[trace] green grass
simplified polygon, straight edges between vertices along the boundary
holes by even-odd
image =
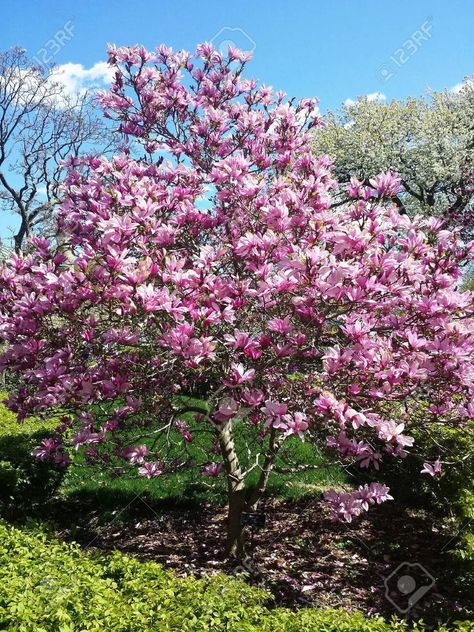
[[[108,498],[108,503],[123,502],[137,494],[146,497],[149,502],[175,504],[199,504],[206,502],[221,505],[226,503],[226,481],[223,474],[216,479],[202,477],[198,468],[185,469],[150,480],[138,477],[136,467],[126,468],[124,474],[117,477],[112,471],[96,466],[87,465],[79,452],[74,454],[73,464],[68,470],[60,490],[67,497],[96,499],[100,496]],[[347,474],[340,468],[331,464],[319,449],[310,443],[292,437],[287,440],[282,455],[294,465],[310,465],[315,468],[308,471],[287,474],[271,473],[268,485],[268,494],[283,499],[296,499],[317,494],[330,487],[340,487],[348,484]],[[181,434],[173,430],[168,437],[169,443],[165,445],[164,438],[157,445],[158,451],[162,450],[168,460],[189,458],[198,463],[204,463],[206,459],[220,461],[220,454],[211,454],[216,441],[205,421],[197,424],[191,412],[180,417],[188,423],[193,436],[193,442],[184,444]],[[26,434],[47,429],[53,429],[57,423],[54,419],[46,421],[29,419],[19,426],[14,415],[0,403],[0,436]],[[243,470],[255,461],[258,430],[241,421],[236,423],[236,445]],[[178,406],[193,405],[206,408],[206,402],[197,399],[181,397]],[[248,486],[253,487],[259,478],[256,468],[248,477]],[[152,447],[153,437],[139,441]],[[287,463],[279,457],[275,464],[283,468]],[[125,465],[122,461],[116,465]]]
[[[50,488],[56,492],[55,505],[48,502],[46,496],[41,496],[42,487],[48,489],[46,482],[48,466],[30,456],[32,448],[57,425],[57,420],[28,419],[20,425],[13,414],[0,403],[0,461],[5,465],[0,471],[0,476],[8,477],[10,504],[10,509],[18,516],[27,513],[29,483],[33,482],[35,486],[34,509],[46,518],[51,507],[53,513],[89,511],[100,514],[105,521],[116,509],[132,504],[137,495],[154,508],[179,507],[188,509],[206,504],[221,506],[226,504],[227,484],[223,473],[217,478],[203,477],[197,467],[164,474],[155,479],[149,480],[138,476],[136,467],[126,468],[123,475],[117,476],[110,470],[86,464],[79,450],[59,486],[58,472],[51,470],[51,476],[56,478]],[[293,465],[308,464],[315,467],[311,470],[288,474],[272,473],[269,480],[267,495],[283,500],[314,496],[331,487],[339,488],[348,484],[346,473],[336,466],[331,465],[315,446],[294,437],[287,440],[282,458],[277,459],[276,466],[285,466],[288,459]],[[168,460],[190,458],[199,463],[204,463],[215,440],[206,422],[196,422],[191,413],[184,416],[195,439],[186,445],[178,432],[172,430],[168,445],[157,446],[166,451]],[[241,421],[236,423],[236,445],[244,469],[255,461],[258,430]],[[257,483],[259,472],[256,468],[248,477],[247,484],[251,487]],[[185,400],[189,404],[206,405],[198,400]],[[214,454],[209,460],[220,461],[220,454]],[[21,445],[21,459],[16,455]],[[152,438],[143,441],[151,446]],[[129,511],[136,511],[136,504]]]
[[[73,465],[69,468],[61,488],[62,493],[67,497],[104,503],[111,506],[115,504],[125,504],[135,496],[140,494],[148,503],[187,506],[209,503],[220,506],[226,504],[226,480],[222,474],[217,480],[201,476],[197,470],[184,470],[149,480],[139,477],[134,469],[118,477],[114,477],[110,472],[97,467],[80,464]],[[309,463],[318,469],[290,474],[271,474],[269,481],[267,495],[281,499],[297,499],[308,496],[314,496],[331,487],[339,488],[348,484],[345,473],[336,466],[331,466],[312,446],[290,439],[288,446],[296,463]],[[248,486],[256,485],[258,474],[256,470],[249,475]]]
[[[120,497],[145,494],[151,502],[184,503],[196,503],[209,502],[220,505],[226,503],[226,479],[222,473],[217,479],[201,476],[199,469],[195,467],[163,475],[155,479],[149,480],[137,476],[136,468],[130,468],[117,478],[112,472],[97,467],[85,465],[78,457],[76,464],[70,467],[62,487],[64,493],[70,495],[94,495],[107,488],[108,493]],[[285,445],[285,456],[289,458],[294,465],[309,465],[315,469],[293,473],[271,473],[268,485],[268,495],[284,499],[296,499],[317,494],[331,487],[339,488],[348,484],[348,477],[342,469],[329,463],[325,456],[313,445],[293,437],[288,439]],[[242,421],[236,428],[236,445],[243,468],[248,468],[255,460],[255,442],[251,430],[244,429]],[[189,424],[194,440],[185,446],[189,456],[199,462],[203,462],[203,455],[209,453],[212,443],[212,437],[205,433],[196,432],[196,423],[190,420]],[[172,432],[170,438],[171,444],[167,449],[167,459],[183,457],[183,440],[178,433]],[[247,483],[249,487],[256,486],[260,470],[254,469],[248,476]],[[275,464],[279,467],[284,467],[286,462],[279,458]],[[219,462],[221,457],[217,454],[210,459]]]

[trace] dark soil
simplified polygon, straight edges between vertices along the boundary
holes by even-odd
[[[151,506],[141,497],[137,496],[124,511],[115,511],[106,524],[98,516],[84,515],[78,527],[61,531],[64,538],[77,540],[87,549],[97,549],[104,552],[116,549],[144,560],[152,560],[172,569],[179,575],[209,575],[220,571],[228,574],[245,572],[248,581],[266,588],[273,594],[276,604],[293,608],[314,606],[339,607],[349,610],[360,609],[369,615],[377,613],[389,617],[393,614],[404,616],[401,611],[408,607],[403,581],[413,576],[416,586],[412,592],[418,600],[405,616],[412,618],[423,618],[428,628],[440,621],[469,618],[474,610],[474,601],[461,579],[462,568],[454,564],[450,551],[457,543],[451,528],[449,533],[440,519],[423,510],[403,510],[393,502],[377,507],[348,525],[333,524],[322,512],[319,500],[274,501],[265,505],[266,526],[254,532],[253,543],[248,546],[249,557],[242,565],[224,560],[221,555],[225,531],[225,509],[207,506],[189,509],[161,509]],[[394,573],[388,581],[391,597],[400,610],[386,597],[386,587],[384,581]],[[416,592],[421,585],[427,588],[422,598]],[[397,584],[403,575],[406,579]]]

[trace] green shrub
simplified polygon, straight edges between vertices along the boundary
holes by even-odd
[[[32,504],[42,502],[50,496],[59,487],[65,471],[48,463],[43,463],[31,455],[32,450],[48,435],[48,431],[56,425],[58,421],[52,420],[46,422],[35,419],[29,419],[19,425],[17,421],[15,415],[0,405],[0,503],[3,508],[14,508],[19,511]]]
[[[456,540],[458,557],[466,561],[474,562],[474,551],[472,545],[474,538],[474,423],[470,422],[459,428],[453,428],[441,422],[428,422],[431,416],[425,406],[421,405],[418,411],[406,424],[406,434],[413,436],[415,440],[414,454],[410,453],[403,461],[386,457],[376,479],[387,484],[397,502],[417,508],[426,508],[431,512],[436,511],[439,517],[451,520],[450,530],[454,533],[459,532],[461,537]],[[417,455],[422,455],[426,461],[433,462],[439,457],[449,464],[443,465],[441,477],[432,477],[428,475],[419,475],[424,461]],[[357,466],[351,470],[355,477],[361,481],[371,480],[373,472],[365,473]],[[397,410],[390,412],[396,418]]]
[[[26,419],[22,422],[18,422],[16,415],[8,409],[6,407],[3,403],[8,396],[6,392],[0,390],[0,437],[16,435],[30,435],[38,431],[54,429],[58,424],[57,419],[53,419],[43,420],[31,417]]]
[[[22,531],[0,522],[0,628],[15,632],[67,632],[89,630],[123,631],[198,632],[226,631],[233,632],[376,632],[424,630],[422,623],[411,628],[404,622],[393,619],[389,624],[379,617],[366,618],[360,613],[348,613],[341,610],[302,609],[296,612],[281,608],[268,607],[269,595],[236,579],[220,575],[203,579],[179,578],[156,563],[144,563],[117,553],[105,557],[83,554],[77,546],[49,540],[45,534]],[[466,631],[474,629],[469,622],[456,624],[448,629]],[[440,632],[449,628],[441,627]]]

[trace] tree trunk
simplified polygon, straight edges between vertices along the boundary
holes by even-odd
[[[242,490],[236,491],[229,493],[229,503],[227,521],[227,528],[225,554],[226,558],[233,558],[240,562],[246,557],[245,547],[246,535],[245,528],[241,523],[241,516],[245,507],[246,497],[246,491],[244,487]]]
[[[226,557],[233,557],[240,561],[244,558],[245,554],[244,546],[245,540],[244,528],[241,524],[241,515],[246,503],[246,491],[243,477],[235,447],[231,421],[227,421],[220,427],[219,438],[219,442],[228,480],[228,506],[227,537],[225,551]]]
[[[23,217],[21,223],[19,230],[15,236],[14,234],[14,247],[17,254],[21,254],[24,239],[29,237],[29,226],[27,221]]]
[[[67,237],[63,231],[58,230],[56,234],[56,240],[58,248],[65,257],[70,262],[74,260],[74,257],[71,245],[67,242]]]
[[[253,493],[249,495],[244,482],[244,477],[239,462],[232,431],[232,424],[229,420],[220,427],[219,440],[222,455],[227,475],[228,485],[228,504],[227,537],[225,551],[226,557],[234,558],[239,562],[243,561],[246,556],[245,545],[247,538],[247,530],[241,523],[242,511],[255,511],[266,489],[269,477],[274,464],[276,454],[281,444],[282,439],[277,440],[275,428],[271,430],[269,449],[264,461],[258,483]]]
[[[268,452],[265,458],[257,485],[249,500],[249,505],[252,511],[256,511],[258,507],[258,504],[265,492],[268,483],[269,477],[274,465],[276,455],[282,441],[281,437],[277,441],[275,428],[272,428],[270,432],[270,436]]]

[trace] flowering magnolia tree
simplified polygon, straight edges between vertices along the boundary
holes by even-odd
[[[277,459],[289,439],[315,442],[335,460],[346,459],[376,472],[384,459],[403,458],[414,441],[404,431],[404,422],[422,401],[429,423],[439,417],[454,425],[473,415],[473,347],[472,294],[457,292],[461,263],[471,256],[472,246],[462,244],[436,220],[400,215],[391,199],[398,192],[399,180],[392,172],[377,176],[366,186],[354,180],[347,191],[353,203],[331,209],[331,191],[336,189],[328,158],[312,155],[309,130],[320,122],[315,100],[285,101],[285,95],[241,76],[248,56],[231,48],[225,58],[205,43],[192,55],[160,46],[154,54],[139,47],[110,49],[108,62],[117,69],[111,90],[100,97],[107,117],[115,121],[127,140],[124,153],[113,159],[71,159],[58,221],[65,243],[59,248],[39,238],[32,239],[30,254],[12,257],[1,269],[1,334],[8,347],[0,361],[18,383],[7,404],[20,416],[52,412],[63,416],[56,433],[34,451],[39,458],[67,464],[73,448],[84,450],[89,462],[116,468],[136,468],[138,474],[152,479],[188,466],[206,477],[227,476],[229,506],[227,554],[243,555],[242,511],[258,507]],[[348,493],[327,492],[325,501],[333,517],[350,520],[372,505],[391,498],[387,487],[377,481]],[[184,458],[171,457],[167,447],[179,437]],[[426,474],[439,475],[440,463],[419,463]],[[190,456],[200,432],[211,436]],[[248,484],[257,471],[257,485]]]

